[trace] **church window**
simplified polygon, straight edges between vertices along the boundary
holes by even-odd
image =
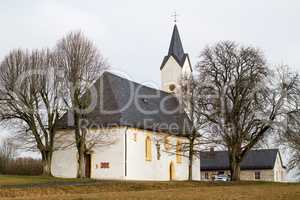
[[[160,160],[161,155],[160,150],[160,144],[158,141],[156,144],[157,156],[157,160]]]
[[[133,133],[133,139],[136,143],[137,139],[137,133]]]
[[[164,139],[164,144],[165,150],[170,150],[172,146],[170,139],[167,135]]]
[[[177,141],[176,150],[176,162],[178,163],[182,163],[182,145],[180,141]]]
[[[151,161],[152,159],[152,144],[150,136],[147,136],[145,142],[145,149],[146,161]]]

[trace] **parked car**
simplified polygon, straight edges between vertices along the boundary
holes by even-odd
[[[216,181],[222,181],[227,182],[231,180],[230,176],[224,175],[216,175],[214,179]]]

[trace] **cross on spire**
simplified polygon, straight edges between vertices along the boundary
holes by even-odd
[[[179,16],[177,12],[175,11],[173,15],[172,16],[174,19],[174,23],[176,24],[178,20],[177,17]]]

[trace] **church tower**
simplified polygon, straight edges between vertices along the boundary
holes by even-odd
[[[192,72],[192,68],[188,54],[184,52],[178,29],[176,23],[174,26],[170,44],[168,53],[164,58],[160,68],[161,74],[161,89],[164,91],[172,93],[177,93],[180,88],[179,89],[180,81],[181,77],[184,75],[190,75]]]

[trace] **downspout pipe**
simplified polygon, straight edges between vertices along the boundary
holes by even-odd
[[[125,149],[124,148],[125,156],[125,179],[127,176],[127,135],[128,127],[126,127],[125,132],[125,143],[124,147]]]

